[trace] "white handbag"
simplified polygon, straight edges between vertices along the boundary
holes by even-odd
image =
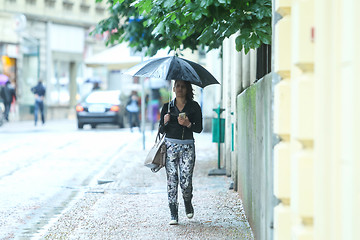
[[[145,160],[144,165],[152,169],[150,170],[155,173],[159,171],[161,168],[165,166],[166,156],[166,151],[165,138],[165,134],[160,134],[159,130],[156,138],[154,146],[152,147]]]

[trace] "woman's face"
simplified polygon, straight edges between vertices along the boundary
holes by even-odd
[[[176,97],[184,97],[185,99],[187,91],[186,85],[184,81],[178,80],[177,82],[176,80],[173,90],[175,93]]]

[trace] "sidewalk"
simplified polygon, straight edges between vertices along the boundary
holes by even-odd
[[[179,195],[179,226],[169,226],[170,215],[167,202],[166,181],[165,169],[161,169],[159,173],[153,173],[147,168],[143,166],[143,160],[151,146],[155,135],[148,133],[146,145],[146,151],[142,150],[141,138],[136,142],[129,144],[117,157],[112,165],[97,180],[112,180],[113,182],[99,185],[93,183],[88,190],[84,191],[75,203],[70,207],[43,232],[39,234],[39,239],[165,239],[253,239],[250,227],[245,217],[240,198],[236,192],[229,190],[230,180],[227,176],[208,176],[208,171],[217,167],[217,148],[211,141],[211,133],[196,134],[196,163],[193,180],[194,192],[193,202],[195,213],[193,219],[186,219],[181,193]]]

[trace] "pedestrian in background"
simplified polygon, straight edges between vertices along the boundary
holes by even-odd
[[[151,95],[150,99],[148,103],[148,119],[151,123],[151,130],[154,130],[155,128],[155,124],[158,122],[159,118],[159,113],[161,97],[160,94],[159,89],[152,89],[151,91]]]
[[[131,132],[133,127],[140,127],[139,118],[139,99],[136,91],[132,91],[132,92],[127,103],[126,110],[128,111],[129,117],[129,121]]]
[[[9,80],[5,83],[5,86],[1,88],[1,92],[0,94],[4,104],[5,109],[4,112],[4,117],[6,121],[9,121],[9,115],[11,104],[12,102],[16,100],[16,95],[14,86],[11,84]]]
[[[193,92],[192,85],[186,81],[176,80],[173,89],[176,97],[169,103],[165,103],[161,111],[160,126],[160,132],[166,134],[165,142],[167,149],[167,156],[165,165],[167,177],[167,182],[168,200],[171,216],[170,225],[178,225],[178,185],[180,185],[185,206],[186,215],[189,219],[193,217],[194,211],[192,203],[193,191],[192,180],[195,163],[195,145],[193,132],[199,133],[203,130],[202,121],[202,113],[199,104],[193,100]],[[170,104],[169,112],[167,111]]]
[[[42,124],[45,124],[44,107],[44,99],[46,91],[46,90],[42,82],[42,80],[39,80],[37,85],[32,88],[31,89],[35,96],[34,116],[35,126],[37,125],[38,115],[39,110],[40,110],[41,116]]]
[[[98,90],[102,89],[100,87],[100,84],[97,82],[96,81],[93,85],[92,91]]]

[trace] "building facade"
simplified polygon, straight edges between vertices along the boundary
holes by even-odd
[[[47,89],[46,104],[47,119],[58,118],[66,118],[72,115],[72,108],[78,99],[78,84],[82,82],[86,75],[86,69],[82,63],[85,57],[104,48],[103,38],[90,37],[89,33],[96,23],[108,15],[105,3],[96,3],[90,0],[77,1],[73,0],[5,0],[0,2],[0,23],[1,27],[0,42],[0,54],[2,58],[0,70],[9,76],[16,87],[18,98],[15,112],[12,117],[22,120],[31,118],[34,98],[30,90],[41,78]]]
[[[223,83],[222,106],[225,110],[222,116],[225,120],[225,141],[222,151],[222,164],[226,169],[226,173],[234,180],[234,189],[239,192],[249,221],[256,239],[269,239],[284,240],[295,239],[308,240],[312,239],[319,240],[337,239],[352,240],[360,238],[360,204],[360,150],[357,146],[360,134],[360,127],[356,124],[360,118],[359,99],[360,82],[357,78],[357,69],[360,65],[359,46],[360,33],[356,31],[360,18],[357,13],[360,9],[360,3],[349,0],[340,1],[310,0],[274,0],[273,5],[273,14],[272,73],[262,78],[255,77],[259,64],[253,59],[258,57],[258,51],[248,54],[236,53],[232,39],[224,41]]]
[[[276,85],[275,104],[275,133],[283,137],[280,143],[275,146],[274,153],[277,174],[274,179],[275,194],[282,201],[275,209],[274,239],[338,239],[351,240],[360,238],[360,208],[358,203],[360,199],[360,168],[359,161],[360,151],[356,146],[359,141],[359,128],[356,123],[360,116],[359,107],[359,96],[360,84],[356,76],[360,58],[358,42],[360,34],[355,30],[360,20],[357,13],[360,9],[360,4],[354,1],[295,0],[297,1],[274,1],[275,10],[282,17],[275,25],[275,72],[281,76],[281,81]]]

